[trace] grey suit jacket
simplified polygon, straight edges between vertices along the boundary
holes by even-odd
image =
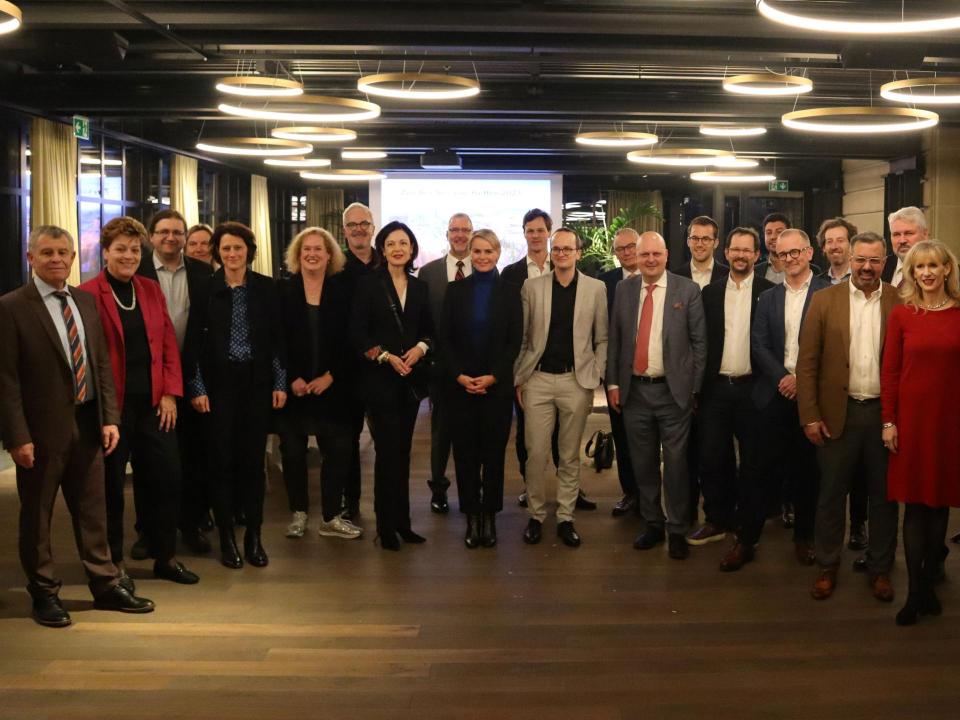
[[[575,375],[578,383],[585,389],[594,389],[600,385],[605,374],[607,350],[608,319],[605,283],[577,271],[577,285],[574,309],[573,335]],[[548,336],[552,306],[552,289],[555,275],[551,272],[539,277],[526,279],[521,291],[523,314],[523,336],[520,353],[515,364],[514,381],[517,386],[525,384],[536,368],[545,349]]]
[[[443,304],[447,288],[449,284],[446,265],[447,257],[446,253],[442,256],[424,265],[417,276],[427,284],[430,310],[434,325],[438,326],[443,315]]]
[[[667,384],[676,403],[684,409],[690,406],[693,394],[700,391],[704,375],[707,352],[706,326],[700,290],[696,282],[668,272],[662,333],[663,360]],[[641,274],[620,283],[617,287],[610,323],[610,336],[607,365],[607,384],[619,386],[621,406],[626,403],[631,382],[638,324],[639,302],[643,281]]]

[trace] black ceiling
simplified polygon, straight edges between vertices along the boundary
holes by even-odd
[[[467,169],[538,169],[589,175],[638,173],[620,151],[587,151],[572,142],[577,130],[627,129],[656,132],[671,143],[706,145],[696,130],[702,121],[763,123],[770,130],[765,137],[733,143],[739,154],[766,159],[780,168],[812,166],[826,158],[899,157],[917,151],[918,138],[901,136],[868,141],[805,135],[780,128],[779,115],[792,109],[828,105],[887,104],[879,98],[879,86],[890,79],[960,71],[960,49],[956,33],[908,38],[845,38],[791,30],[760,17],[752,0],[666,0],[427,2],[277,2],[273,0],[45,2],[21,0],[25,26],[16,34],[0,37],[0,102],[57,116],[88,115],[106,127],[189,151],[200,136],[267,134],[266,125],[220,115],[214,79],[242,70],[302,77],[308,93],[362,98],[355,86],[360,74],[401,71],[450,72],[480,79],[482,95],[466,101],[419,103],[370,98],[382,106],[381,118],[353,126],[361,136],[354,145],[389,150],[383,169],[417,168],[419,153],[428,148],[453,148],[462,155]],[[722,75],[768,70],[804,73],[814,81],[814,92],[799,99],[750,99],[722,91]],[[780,0],[779,5],[798,12],[839,12],[875,20],[900,14],[900,0]],[[911,14],[942,13],[956,2],[909,2]],[[960,122],[960,109],[941,109],[942,122]]]

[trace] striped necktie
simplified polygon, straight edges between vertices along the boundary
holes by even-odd
[[[457,281],[465,279],[464,268],[464,262],[460,259],[456,264],[457,269],[456,271],[454,280]]]
[[[87,397],[86,369],[83,348],[80,340],[78,328],[71,308],[67,301],[68,295],[66,291],[57,291],[53,293],[61,303],[61,311],[69,342],[75,387],[75,400],[77,404],[83,403]]]

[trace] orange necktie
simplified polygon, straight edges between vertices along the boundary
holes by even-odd
[[[641,309],[634,358],[634,374],[641,375],[647,370],[649,361],[648,355],[653,313],[653,292],[656,287],[655,283],[646,285],[647,293]]]

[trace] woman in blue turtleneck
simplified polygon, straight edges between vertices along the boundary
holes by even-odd
[[[467,516],[465,543],[468,548],[491,547],[496,544],[495,514],[503,508],[504,454],[510,430],[513,393],[513,365],[520,349],[522,326],[520,299],[516,288],[500,279],[496,266],[500,253],[500,242],[495,233],[487,228],[473,231],[470,241],[472,272],[466,279],[449,285],[445,298],[441,330],[444,369],[447,377],[446,389],[460,508]]]

